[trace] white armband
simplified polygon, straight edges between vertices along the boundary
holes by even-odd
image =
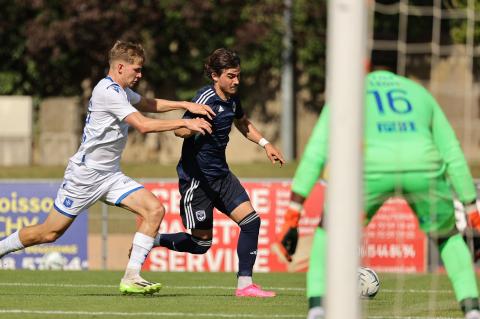
[[[264,138],[261,138],[258,143],[260,146],[264,148],[266,144],[269,144],[270,142]]]

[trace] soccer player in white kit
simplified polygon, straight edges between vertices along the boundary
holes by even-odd
[[[127,294],[152,294],[160,290],[162,284],[146,281],[140,275],[141,267],[152,246],[165,212],[164,208],[155,196],[140,184],[122,173],[120,169],[120,158],[126,144],[129,125],[142,133],[159,132],[187,128],[201,134],[211,133],[211,126],[206,120],[198,118],[192,119],[162,120],[145,117],[139,112],[164,112],[177,109],[182,109],[211,118],[215,114],[208,106],[189,102],[180,102],[142,97],[130,88],[138,82],[142,76],[142,68],[145,58],[144,50],[141,45],[122,41],[117,41],[109,53],[109,74],[95,86],[90,100],[81,144],[76,154],[70,158],[62,183],[59,189],[51,212],[43,223],[23,228],[0,241],[0,258],[9,253],[34,245],[53,242],[65,232],[79,213],[99,200],[122,207],[141,216],[142,220],[134,237],[132,250],[125,274],[120,283],[120,292]]]

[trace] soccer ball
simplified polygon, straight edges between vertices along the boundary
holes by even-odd
[[[365,267],[361,267],[358,269],[359,287],[359,293],[361,297],[368,298],[373,298],[378,292],[380,286],[380,282],[378,276],[375,271],[370,268]]]
[[[66,263],[66,258],[59,252],[54,251],[48,253],[43,256],[43,263],[44,269],[53,270],[62,270],[64,267]]]

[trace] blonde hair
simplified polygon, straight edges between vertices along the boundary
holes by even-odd
[[[137,62],[142,64],[145,60],[145,52],[141,44],[119,40],[117,40],[112,48],[109,52],[109,63],[111,66],[113,62],[117,60],[121,60],[132,64]]]

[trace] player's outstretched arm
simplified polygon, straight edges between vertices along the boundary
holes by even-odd
[[[203,135],[212,132],[211,124],[204,119],[200,118],[190,119],[166,120],[150,118],[143,116],[140,112],[135,112],[128,115],[124,120],[127,123],[138,131],[143,134],[148,133],[169,131],[178,129],[183,128],[187,129],[195,133],[199,133]]]
[[[188,138],[194,135],[196,133],[186,128],[179,128],[181,129],[176,129],[174,132],[175,136],[182,138]]]
[[[162,99],[156,99],[141,97],[140,102],[134,105],[139,111],[145,112],[158,113],[167,112],[173,110],[185,110],[190,112],[194,114],[202,115],[211,120],[215,115],[214,111],[207,105],[201,104],[185,101],[173,101]]]
[[[260,145],[265,148],[265,151],[267,156],[274,165],[278,161],[281,166],[286,163],[282,153],[272,144],[266,140],[256,128],[249,120],[245,115],[243,117],[234,121],[235,125],[240,132],[248,139],[253,142]]]

